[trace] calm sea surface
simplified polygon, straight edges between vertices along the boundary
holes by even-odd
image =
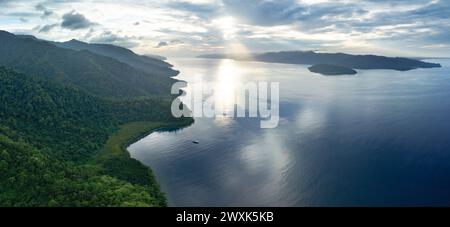
[[[450,205],[450,60],[428,60],[441,63],[444,68],[422,69],[405,72],[385,70],[360,70],[356,76],[327,77],[310,73],[306,66],[205,59],[176,59],[170,61],[181,73],[177,78],[187,81],[190,86],[205,84],[213,85],[224,103],[230,102],[235,84],[251,81],[272,81],[280,83],[280,125],[274,129],[260,129],[260,120],[253,118],[236,119],[220,117],[216,119],[198,118],[192,126],[173,132],[159,132],[153,133],[128,148],[132,156],[152,168],[171,206],[387,206]],[[192,140],[198,140],[200,144],[193,144]]]

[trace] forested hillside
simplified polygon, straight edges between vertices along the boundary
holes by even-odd
[[[34,75],[47,80],[73,86],[93,95],[110,98],[123,98],[149,96],[158,96],[165,95],[170,93],[170,87],[175,80],[164,74],[170,71],[175,75],[174,71],[167,67],[162,71],[161,67],[150,68],[145,72],[120,61],[85,50],[77,51],[58,47],[52,43],[25,36],[16,36],[8,32],[0,31],[0,65],[12,68],[27,75]]]
[[[147,186],[135,184],[106,175],[100,174],[100,165],[76,165],[69,162],[65,162],[52,157],[49,153],[43,152],[34,146],[30,145],[15,132],[3,126],[0,126],[0,206],[165,206],[165,198],[160,194],[153,194],[154,188],[157,184]]]
[[[169,93],[172,80],[165,76],[142,72],[124,63],[86,51],[65,50],[43,41],[30,38],[18,38],[11,34],[2,32],[0,36],[0,63],[8,67],[0,67],[0,206],[166,206],[166,200],[159,188],[150,169],[123,153],[119,155],[112,154],[106,145],[107,141],[121,126],[131,122],[156,122],[167,127],[180,127],[193,123],[191,118],[176,119],[171,116],[170,105],[173,98]],[[153,127],[149,126],[129,133],[128,137],[148,132]]]
[[[156,121],[177,121],[171,117],[169,100],[150,98],[123,100],[118,101],[98,98],[71,87],[65,87],[51,82],[47,82],[35,77],[21,74],[0,67],[0,101],[3,105],[0,109],[0,123],[25,134],[31,142],[37,145],[48,144],[60,155],[69,159],[81,159],[102,146],[101,141],[105,141],[110,133],[116,129],[117,125],[128,122],[149,120]],[[64,143],[52,143],[56,140]]]
[[[110,57],[114,59],[127,64],[133,67],[141,70],[145,72],[151,71],[152,73],[159,74],[165,76],[174,76],[179,73],[171,69],[172,66],[168,63],[164,61],[146,56],[138,55],[128,49],[112,45],[106,44],[91,44],[83,42],[76,40],[71,40],[67,42],[54,42],[55,45],[60,47],[79,51],[83,50],[87,50],[93,53],[104,56]]]

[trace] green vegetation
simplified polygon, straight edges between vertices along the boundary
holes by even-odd
[[[159,122],[133,122],[120,126],[120,130],[110,136],[102,150],[99,155],[99,159],[106,158],[103,156],[129,156],[125,149],[133,142],[140,139],[141,137],[147,135],[151,131],[162,128],[169,125]]]
[[[324,75],[334,76],[339,75],[353,75],[358,73],[354,70],[353,69],[341,66],[326,64],[316,64],[318,65],[314,65],[308,68],[310,72],[318,73]]]
[[[149,189],[149,193],[152,197],[157,199],[156,202],[161,206],[167,205],[164,195],[160,192],[159,188],[155,187],[157,183],[151,170],[139,162],[131,158],[126,150],[127,146],[146,135],[151,131],[152,131],[164,128],[177,128],[181,127],[185,124],[175,123],[147,122],[133,122],[121,126],[120,129],[109,138],[104,147],[99,153],[97,159],[98,163],[101,163],[104,174],[118,178],[116,179],[125,180],[131,183],[145,187]]]
[[[151,71],[152,73],[156,73],[160,74],[164,76],[174,76],[179,73],[171,69],[171,65],[168,63],[155,58],[135,54],[135,53],[128,49],[107,44],[92,44],[86,43],[76,40],[70,40],[72,41],[64,42],[60,43],[56,42],[54,44],[60,47],[75,50],[87,50],[93,53],[104,56],[112,58],[116,60],[127,64],[137,69],[139,69],[145,72]]]
[[[0,111],[0,206],[166,206],[166,201],[150,170],[139,162],[130,158],[125,148],[129,143],[152,130],[164,126],[180,127],[191,123],[193,119],[173,119],[165,102],[152,99],[145,99],[122,101],[103,100],[86,94],[74,88],[62,86],[8,70],[0,67],[0,100],[2,104]],[[138,122],[120,125],[131,120],[144,120],[151,119],[161,123]]]
[[[8,33],[0,32],[0,64],[9,66],[0,68],[0,206],[166,206],[166,200],[159,188],[150,169],[130,157],[125,149],[128,144],[157,128],[166,127],[181,127],[191,124],[193,120],[189,118],[174,119],[170,112],[171,100],[176,97],[169,95],[168,87],[173,80],[165,76],[148,74],[113,59],[97,55],[87,51],[74,51],[60,48],[46,42],[28,38],[20,38]]]
[[[175,71],[167,67],[163,69],[161,66],[148,66],[146,72],[135,68],[127,64],[109,57],[101,55],[85,50],[77,51],[69,49],[61,48],[49,42],[36,39],[24,36],[16,36],[8,32],[0,31],[0,65],[6,66],[27,75],[33,75],[51,81],[60,83],[66,85],[75,86],[79,89],[90,94],[107,98],[124,98],[150,96],[165,96],[170,93],[170,88],[175,80],[166,75],[168,71],[174,72],[169,75],[176,75]]]
[[[153,194],[154,189],[149,186],[143,186],[115,178],[104,174],[100,174],[101,168],[99,165],[78,165],[64,162],[54,158],[49,154],[43,152],[28,144],[14,132],[4,127],[0,127],[0,169],[2,170],[0,174],[1,182],[0,205],[3,206],[162,206],[166,204],[159,202],[165,199],[161,196],[156,198]],[[151,186],[157,188],[156,184]]]

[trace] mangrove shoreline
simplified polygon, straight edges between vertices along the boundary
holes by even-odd
[[[104,146],[99,152],[95,160],[102,168],[103,173],[109,175],[116,177],[119,179],[126,180],[134,184],[137,184],[148,188],[152,197],[154,197],[157,201],[158,206],[163,207],[167,206],[167,198],[161,190],[159,185],[151,168],[151,167],[145,165],[132,157],[127,149],[130,145],[138,141],[154,132],[164,130],[178,130],[193,124],[194,120],[190,118],[186,118],[179,122],[154,122],[148,121],[136,122],[132,122],[121,125],[119,129],[114,133],[110,135]]]

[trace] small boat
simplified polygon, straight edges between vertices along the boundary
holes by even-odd
[[[195,140],[193,141],[192,142],[192,143],[197,144],[199,144],[199,141]]]

